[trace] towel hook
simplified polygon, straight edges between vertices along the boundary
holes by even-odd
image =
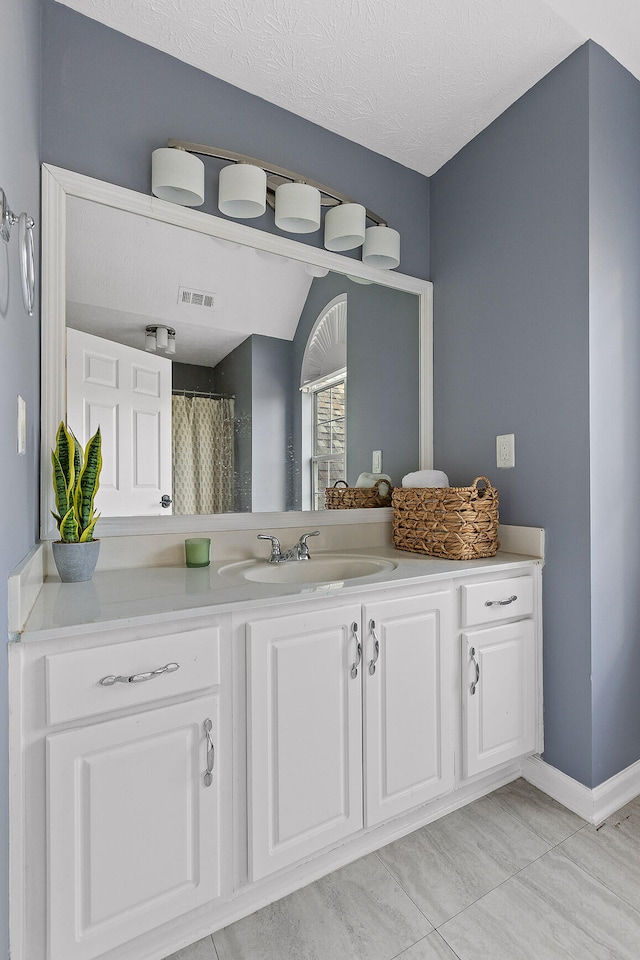
[[[18,217],[11,210],[4,190],[0,187],[0,239],[7,243],[10,241],[11,229],[15,224],[19,224],[19,235],[21,286],[24,306],[28,316],[33,316],[33,311],[35,291],[35,261],[33,231],[35,224],[34,219],[24,212]]]

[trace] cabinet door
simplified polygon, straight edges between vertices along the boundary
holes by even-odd
[[[486,771],[499,764],[534,751],[536,743],[536,682],[534,622],[530,619],[462,634],[462,676],[463,692],[464,772],[467,777]]]
[[[400,599],[365,605],[365,660],[363,667],[365,698],[365,819],[368,826],[374,825],[445,793],[453,788],[454,766],[452,719],[450,713],[452,678],[452,640],[450,622],[450,592],[444,591],[407,599]]]
[[[206,764],[217,761],[214,752],[219,740],[217,696],[208,697],[47,736],[48,885],[49,953],[50,960],[89,960],[199,905],[215,899],[219,892],[219,830],[218,771],[215,765],[210,786],[205,785]],[[210,744],[203,724],[211,719]]]
[[[346,837],[362,827],[361,664],[354,667],[359,658],[361,610],[358,604],[332,610],[312,612],[248,623],[249,835],[249,870],[254,881]]]

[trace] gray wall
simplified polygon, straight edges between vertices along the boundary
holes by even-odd
[[[252,345],[252,451],[253,511],[286,511],[290,502],[290,469],[292,392],[291,387],[291,364],[292,346],[290,341],[255,334],[251,337]]]
[[[589,86],[590,102],[590,276],[591,572],[593,751],[593,780],[598,784],[631,764],[640,757],[640,701],[637,682],[640,673],[640,546],[637,534],[637,500],[636,481],[640,473],[640,190],[638,186],[640,149],[640,83],[598,46],[591,45]]]
[[[589,48],[584,46],[555,69],[433,176],[431,183],[431,278],[434,283],[435,341],[435,465],[448,472],[452,483],[468,484],[475,474],[484,473],[499,487],[501,521],[545,527],[547,534],[547,560],[544,573],[545,760],[586,785],[592,785],[592,749],[590,617],[589,370]],[[497,471],[495,461],[495,435],[514,432],[516,439],[516,468]]]
[[[347,480],[352,486],[361,472],[371,472],[373,449],[383,450],[383,471],[389,474],[397,485],[404,474],[418,467],[419,445],[419,306],[417,296],[377,285],[359,284],[332,272],[327,277],[313,280],[293,341],[292,393],[298,392],[303,357],[310,333],[321,312],[331,300],[343,293],[347,293]],[[293,429],[295,458],[294,485],[296,506],[301,505],[301,405],[298,401],[294,408]]]
[[[217,389],[221,392],[235,397],[234,411],[235,463],[235,511],[240,512],[251,512],[252,507],[252,346],[250,336],[214,367]]]
[[[0,540],[0,582],[5,583],[9,572],[32,547],[37,537],[38,517],[39,403],[39,307],[37,303],[33,318],[27,317],[22,302],[19,269],[18,231],[15,226],[8,246],[0,240],[0,326],[3,348],[0,354],[0,433],[3,451],[0,475],[0,502],[2,506],[2,536]],[[2,55],[0,59],[0,112],[3,134],[0,138],[0,185],[5,190],[12,209],[16,214],[26,210],[39,222],[39,146],[40,8],[37,0],[2,0]],[[6,654],[0,658],[0,852],[0,957],[8,956],[8,836],[7,673]],[[16,453],[16,402],[19,394],[27,401],[27,452],[23,457]],[[6,588],[0,589],[0,622],[7,624]],[[39,231],[37,227],[35,238],[37,252],[39,245]]]
[[[104,26],[50,0],[44,0],[44,73],[42,131],[42,160],[146,193],[150,191],[151,150],[164,145],[169,137],[209,144],[266,159],[341,190],[385,217],[402,234],[401,271],[425,279],[428,267],[428,179],[398,164]],[[217,214],[213,160],[207,180],[208,199],[203,209]],[[271,213],[250,223],[264,230],[274,230]],[[303,237],[305,243],[323,245],[320,233]]]
[[[189,364],[176,362],[172,362],[172,388],[175,390],[193,390],[203,392],[216,392],[214,373],[214,368],[193,364]]]

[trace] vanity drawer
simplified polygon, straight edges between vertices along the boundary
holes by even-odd
[[[469,626],[531,615],[533,611],[533,579],[530,575],[461,585],[461,617],[463,626]]]
[[[220,683],[220,628],[213,626],[206,628],[97,647],[86,650],[51,655],[46,657],[46,687],[47,721],[50,725],[92,716],[212,687]],[[155,671],[159,672],[144,681],[101,683],[105,678],[130,677]],[[163,666],[178,664],[178,668],[162,671]]]

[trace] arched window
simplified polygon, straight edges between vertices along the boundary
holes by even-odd
[[[347,295],[343,294],[328,303],[318,318],[309,336],[303,359],[301,377],[301,389],[303,393],[303,458],[308,464],[307,482],[303,484],[303,499],[311,509],[323,509],[325,488],[346,477],[346,369]]]

